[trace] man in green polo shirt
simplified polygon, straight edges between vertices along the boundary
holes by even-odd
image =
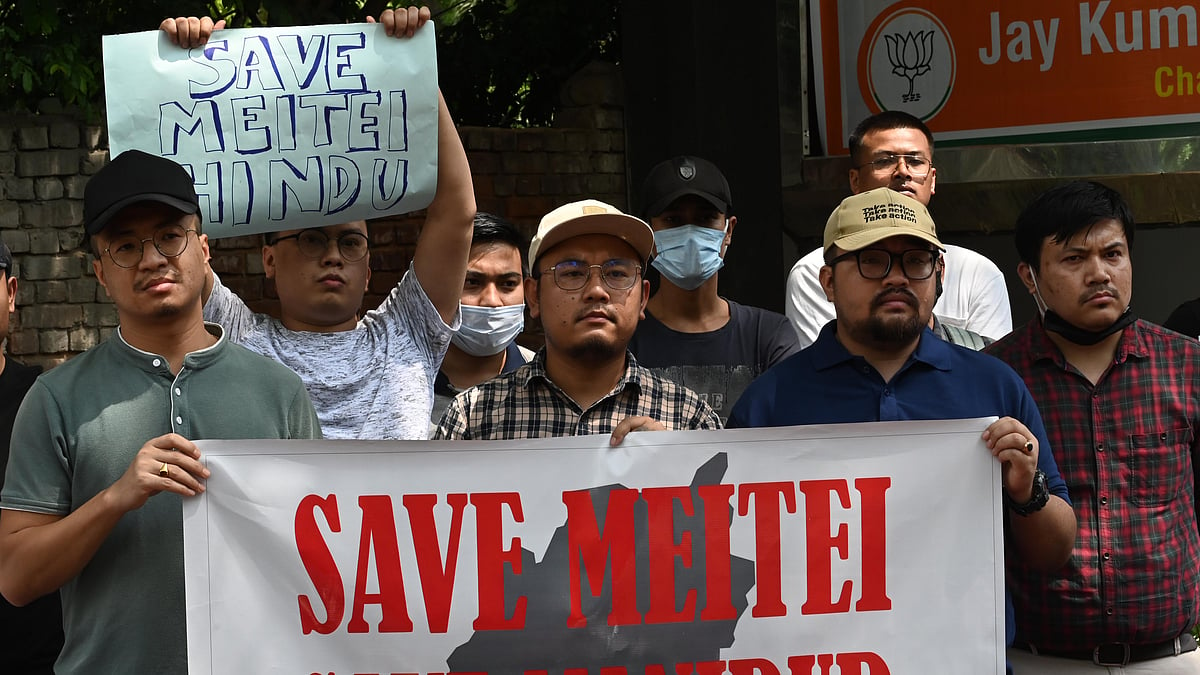
[[[120,326],[107,341],[42,376],[30,389],[13,425],[12,451],[0,503],[0,591],[12,604],[23,605],[57,589],[61,590],[65,643],[54,669],[58,673],[187,673],[183,563],[182,500],[202,493],[208,474],[193,439],[311,438],[320,436],[318,421],[301,380],[287,368],[227,341],[220,327],[203,321],[201,299],[209,251],[191,178],[181,166],[169,160],[132,150],[118,156],[87,183],[84,201],[84,227],[96,277],[116,306]]]

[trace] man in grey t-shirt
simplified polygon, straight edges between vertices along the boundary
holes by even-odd
[[[380,307],[358,318],[370,275],[367,225],[360,221],[303,230],[287,230],[267,235],[262,254],[266,276],[274,280],[280,303],[280,318],[254,313],[210,271],[203,316],[225,327],[230,339],[293,368],[305,382],[327,438],[386,439],[426,439],[436,374],[459,321],[459,301],[466,271],[475,205],[469,165],[461,142],[443,98],[439,95],[437,190],[418,239],[411,268]],[[384,11],[381,20],[390,36],[411,35],[429,20],[428,8]],[[179,45],[191,48],[206,42],[213,28],[211,20],[198,31],[168,18],[161,27]]]

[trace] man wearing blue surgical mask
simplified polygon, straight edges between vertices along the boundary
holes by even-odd
[[[800,349],[797,337],[784,315],[724,299],[718,292],[718,274],[738,220],[729,213],[732,204],[728,182],[715,164],[698,157],[679,156],[654,166],[643,184],[642,213],[654,231],[656,254],[651,264],[661,279],[629,346],[639,363],[663,376],[696,391],[724,420],[745,387],[760,373]]]
[[[492,214],[478,213],[474,219],[474,227],[465,280],[460,301],[462,324],[452,339],[434,384],[435,399],[430,421],[436,426],[455,394],[500,374],[513,371],[530,360],[534,353],[516,344],[515,339],[523,331],[525,310],[523,284],[527,271],[522,255],[527,245],[520,233],[512,223]]]

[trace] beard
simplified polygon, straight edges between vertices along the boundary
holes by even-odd
[[[176,305],[160,305],[155,309],[154,318],[167,319],[173,318],[183,313],[184,309],[182,306]]]
[[[570,347],[566,352],[569,357],[584,363],[606,363],[624,355],[625,349],[614,342],[608,341],[598,337],[589,337],[583,341]]]
[[[922,322],[920,316],[904,317],[883,317],[872,315],[867,321],[865,327],[872,342],[882,345],[900,345],[909,343],[920,335],[928,322]]]
[[[906,289],[885,291],[876,296],[871,303],[872,309],[888,301],[903,299],[916,311],[910,315],[879,314],[873,310],[864,321],[848,324],[849,333],[855,340],[867,344],[872,344],[882,348],[907,345],[918,338],[929,323],[929,315],[922,316],[921,305],[915,294]]]
[[[194,293],[190,293],[182,297],[166,299],[162,302],[154,306],[150,316],[156,319],[170,320],[194,310],[196,304],[203,308],[203,300],[202,289],[197,288]]]

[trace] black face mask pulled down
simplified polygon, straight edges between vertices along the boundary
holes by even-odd
[[[1122,330],[1136,321],[1137,317],[1132,311],[1132,307],[1128,306],[1121,316],[1107,328],[1097,331],[1091,331],[1081,328],[1069,323],[1052,310],[1047,309],[1043,316],[1043,325],[1046,330],[1057,333],[1072,343],[1085,346],[1097,344],[1109,336]]]

